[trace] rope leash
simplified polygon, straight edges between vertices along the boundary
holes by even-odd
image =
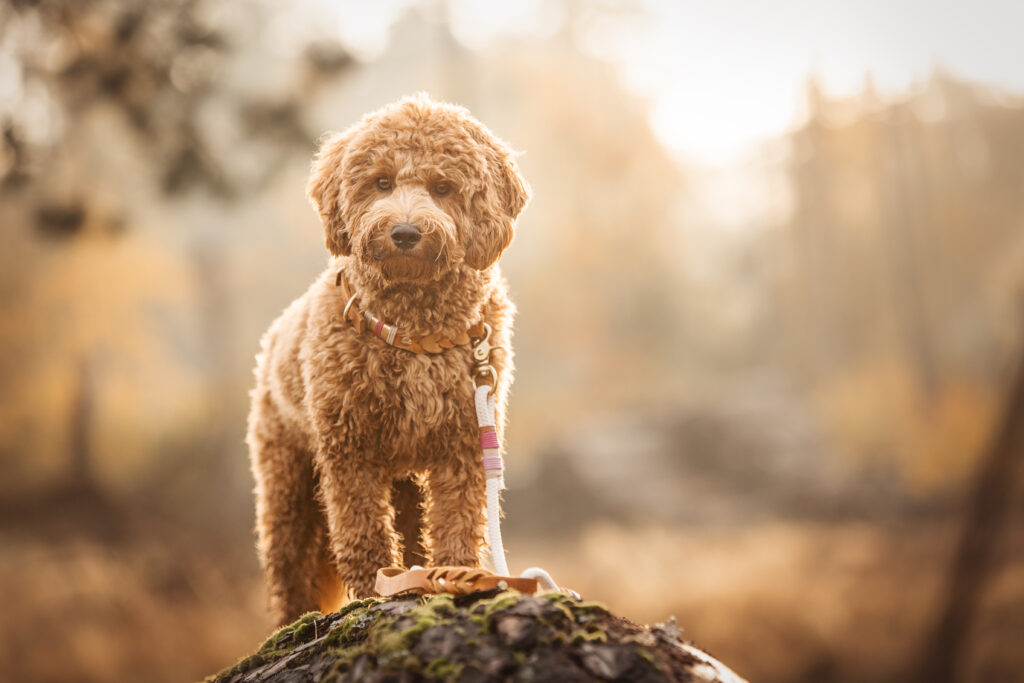
[[[505,489],[503,460],[496,431],[496,416],[495,393],[498,379],[497,372],[490,363],[490,356],[493,351],[504,347],[490,345],[491,326],[484,322],[484,337],[472,340],[474,364],[474,379],[476,386],[474,397],[482,455],[482,464],[486,478],[487,524],[492,563],[496,574],[503,576],[509,575],[500,528],[500,491]],[[560,590],[580,599],[576,592],[566,588],[559,587],[548,572],[538,567],[529,567],[518,578],[533,581],[544,590]],[[487,379],[494,383],[489,385]]]
[[[472,340],[473,370],[475,387],[474,398],[482,456],[482,464],[485,474],[488,535],[493,568],[498,575],[509,575],[500,528],[500,491],[505,489],[503,461],[496,429],[496,414],[495,393],[497,385],[497,372],[490,363],[490,356],[495,347],[490,344],[492,329],[489,324],[484,323],[484,336]]]
[[[499,492],[505,489],[503,473],[503,462],[500,453],[500,446],[495,429],[495,400],[492,388],[486,384],[480,384],[475,391],[475,402],[482,453],[482,465],[485,472],[486,482],[487,526],[493,567],[498,575],[509,575],[502,541],[500,525]]]

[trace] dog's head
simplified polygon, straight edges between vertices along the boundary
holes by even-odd
[[[516,219],[528,200],[528,191],[508,147],[460,106],[435,103],[422,95],[401,101],[364,117],[362,121],[345,131],[326,138],[314,162],[307,191],[322,220],[328,249],[336,256],[353,255],[380,272],[387,281],[429,280],[460,264],[483,270],[492,265],[511,241]]]

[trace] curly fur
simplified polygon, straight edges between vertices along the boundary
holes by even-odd
[[[341,269],[357,293],[360,307],[414,335],[440,333],[455,337],[483,317],[493,327],[493,342],[510,350],[491,355],[498,372],[498,425],[501,432],[512,373],[510,338],[514,309],[496,261],[511,241],[516,219],[529,198],[509,148],[462,108],[416,96],[374,112],[344,132],[326,137],[313,166],[307,192],[322,220],[331,266],[268,329],[258,358],[247,437],[255,480],[258,544],[276,618],[282,623],[314,608],[331,609],[341,598],[370,595],[377,568],[401,564],[403,539],[396,533],[391,481],[411,475],[420,486],[424,501],[421,546],[431,564],[479,566],[485,542],[485,489],[473,403],[470,348],[456,347],[437,355],[415,354],[389,346],[370,334],[359,334],[341,316],[346,303],[334,281]],[[391,227],[404,221],[419,226],[423,238],[412,250],[400,251],[390,240]]]

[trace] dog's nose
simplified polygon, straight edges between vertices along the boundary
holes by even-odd
[[[393,242],[399,249],[406,250],[413,248],[421,239],[421,232],[417,227],[409,223],[401,223],[394,226],[391,232],[391,238]]]

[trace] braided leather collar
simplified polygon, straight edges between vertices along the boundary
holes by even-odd
[[[388,325],[368,311],[361,311],[356,303],[356,294],[344,275],[343,271],[339,270],[336,277],[336,286],[340,287],[346,303],[343,315],[351,323],[358,333],[368,330],[388,344],[411,352],[425,354],[436,354],[454,346],[469,344],[473,338],[483,337],[485,331],[484,321],[478,322],[454,338],[436,333],[418,336],[405,334],[398,329],[397,325]]]

